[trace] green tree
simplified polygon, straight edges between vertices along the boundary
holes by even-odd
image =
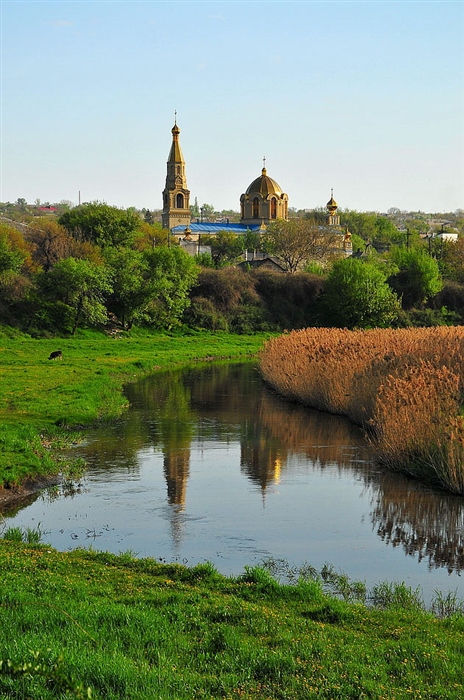
[[[445,241],[434,238],[428,241],[431,246],[432,255],[434,252],[439,266],[444,278],[455,281],[464,285],[464,238],[460,238],[456,241]]]
[[[402,299],[403,308],[408,309],[416,306],[421,307],[431,297],[438,293],[442,288],[443,284],[438,264],[423,248],[406,248],[402,247],[392,250],[392,261],[397,265],[398,271],[388,278],[388,282],[391,287]]]
[[[202,236],[202,245],[210,246],[211,250],[211,257],[216,268],[218,268],[236,261],[243,249],[243,242],[241,237],[229,231],[219,231],[215,236]]]
[[[98,202],[84,204],[62,214],[59,218],[59,223],[66,228],[69,233],[79,241],[88,241],[103,247],[111,245],[117,246],[126,245],[131,245],[134,241],[141,224],[141,219],[133,209],[121,209]]]
[[[144,221],[149,224],[153,224],[154,222],[154,218],[152,212],[148,209],[142,209],[142,213],[144,214]]]
[[[11,271],[18,272],[27,256],[25,252],[14,247],[7,232],[0,230],[0,273],[7,271]]]
[[[207,204],[205,203],[201,206],[200,211],[202,220],[209,220],[213,218],[215,211],[215,209],[213,205]]]
[[[190,303],[189,292],[196,280],[199,271],[194,259],[178,246],[170,247],[157,247],[150,251],[146,251],[145,256],[148,266],[148,276],[147,281],[150,293],[150,300],[146,308],[145,318],[149,323],[158,328],[171,328],[179,323],[183,313]]]
[[[112,290],[110,282],[110,275],[106,268],[84,259],[77,259],[69,257],[59,261],[56,265],[47,272],[40,273],[38,281],[39,287],[45,299],[57,305],[58,313],[54,315],[61,319],[62,325],[73,334],[80,325],[97,325],[105,322],[107,317],[106,309],[104,303],[105,298]]]
[[[388,327],[400,311],[400,304],[396,295],[388,285],[384,273],[372,264],[355,258],[347,258],[335,261],[326,281],[322,301],[324,313],[324,321],[335,327],[359,328]]]
[[[129,329],[135,321],[142,318],[147,305],[151,298],[151,291],[147,281],[149,267],[146,258],[142,252],[125,247],[119,248],[109,247],[105,252],[105,261],[112,274],[112,292],[108,300],[108,309],[118,317],[124,329]]]

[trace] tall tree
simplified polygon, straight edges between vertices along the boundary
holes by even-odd
[[[141,224],[141,219],[133,209],[121,209],[98,202],[84,204],[62,214],[59,218],[59,223],[75,238],[80,241],[88,241],[103,247],[111,245],[131,245],[136,237],[137,232]]]
[[[403,247],[394,249],[392,253],[392,259],[399,271],[389,277],[388,283],[402,299],[403,307],[407,309],[417,306],[422,306],[428,299],[436,294],[442,289],[443,283],[437,261],[433,258],[422,248],[414,248],[408,249]]]
[[[197,278],[199,270],[193,258],[178,246],[170,247],[158,247],[145,253],[145,257],[148,264],[148,275],[147,282],[149,286],[151,299],[146,308],[146,320],[156,327],[168,329],[178,324],[183,313],[190,303],[189,292]]]
[[[397,315],[400,309],[398,298],[386,282],[385,276],[376,266],[355,258],[348,258],[335,261],[325,284],[322,302],[324,313],[324,321],[333,326],[351,328],[361,328],[388,327]]]
[[[109,272],[102,266],[83,259],[76,259],[71,257],[59,261],[50,271],[41,273],[38,279],[39,287],[45,298],[51,302],[58,303],[62,325],[74,335],[78,326],[84,324],[97,325],[105,322],[107,317],[104,301],[106,297],[112,290]]]
[[[125,247],[120,248],[110,247],[105,252],[105,261],[112,275],[112,292],[108,300],[108,309],[118,317],[124,329],[129,329],[136,320],[143,319],[144,312],[152,296],[152,291],[147,281],[149,266],[145,256],[142,252]]]
[[[296,218],[288,221],[281,220],[271,223],[261,238],[261,243],[265,250],[281,259],[290,273],[294,273],[303,268],[305,264],[311,261],[326,262],[332,258],[340,255],[341,249],[342,233],[328,226],[320,226],[312,220]]]

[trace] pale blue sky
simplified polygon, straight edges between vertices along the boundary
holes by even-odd
[[[268,172],[289,196],[289,205],[298,208],[324,206],[332,188],[341,208],[386,211],[389,207],[430,212],[453,211],[464,206],[464,5],[461,1],[338,2],[246,1],[213,2],[189,1],[41,1],[1,0],[1,200],[79,201],[99,200],[122,207],[161,208],[175,109],[192,201],[238,210],[240,195],[260,173],[264,155]]]

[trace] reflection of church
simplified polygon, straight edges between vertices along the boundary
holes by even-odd
[[[241,214],[240,223],[218,222],[191,221],[190,206],[190,192],[187,185],[186,167],[179,139],[180,130],[176,121],[172,129],[172,143],[167,163],[167,172],[163,200],[162,225],[169,230],[176,238],[188,242],[199,242],[201,234],[213,235],[221,231],[227,231],[236,234],[243,234],[249,231],[264,231],[267,225],[278,219],[288,220],[288,196],[276,181],[268,175],[266,167],[262,168],[261,175],[254,180],[240,197],[240,208]],[[326,227],[330,227],[331,232],[339,232],[341,237],[340,246],[347,254],[351,254],[351,242],[349,236],[345,234],[340,226],[340,218],[337,212],[338,207],[333,194],[327,205],[328,214]]]

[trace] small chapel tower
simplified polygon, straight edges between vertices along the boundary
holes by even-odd
[[[331,191],[331,198],[327,203],[326,207],[328,211],[328,218],[327,222],[329,226],[340,226],[340,217],[338,213],[337,214],[338,205],[333,196],[333,188]]]
[[[162,222],[163,228],[170,229],[179,225],[189,226],[190,222],[190,207],[189,202],[190,192],[187,188],[187,182],[185,168],[185,162],[180,145],[179,138],[180,130],[175,119],[175,123],[171,131],[173,140],[167,163],[167,172],[165,188],[163,192],[163,201]]]

